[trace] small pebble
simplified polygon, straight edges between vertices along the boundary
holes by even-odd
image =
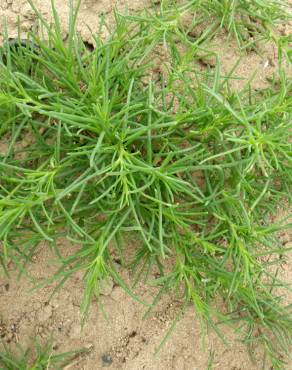
[[[106,354],[102,356],[103,367],[104,366],[109,366],[113,363],[113,359],[112,358],[109,354]]]

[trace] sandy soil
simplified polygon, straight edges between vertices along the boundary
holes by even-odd
[[[261,368],[259,348],[255,350],[256,363],[251,362],[244,345],[239,342],[237,337],[230,328],[222,328],[229,344],[227,348],[213,332],[206,337],[200,328],[200,324],[190,306],[159,354],[154,355],[155,350],[178,312],[179,303],[173,296],[165,296],[151,316],[144,320],[142,318],[145,308],[124,293],[120,287],[110,284],[104,290],[102,298],[103,307],[108,316],[107,321],[97,303],[92,305],[89,317],[81,331],[80,322],[80,303],[83,292],[82,276],[77,273],[58,294],[50,298],[54,283],[31,293],[32,281],[28,278],[22,278],[21,283],[15,278],[0,277],[0,338],[11,345],[18,342],[25,346],[30,344],[33,338],[38,337],[44,342],[53,337],[56,352],[85,347],[89,349],[89,353],[77,359],[70,369],[93,370],[104,368],[130,370],[196,370],[207,369],[210,352],[215,352],[213,369],[222,370],[255,370]],[[253,88],[265,86],[267,76],[271,76],[275,69],[276,53],[271,45],[266,45],[262,56],[252,53],[243,56],[237,70],[238,75],[248,78],[257,70]],[[35,21],[35,17],[26,0],[0,0],[0,23],[5,18],[7,22],[7,31],[10,37],[16,37],[18,20],[20,16],[20,30],[24,33],[32,27]],[[105,13],[110,20],[112,13],[113,2],[106,0],[84,0],[81,5],[78,29],[84,40],[90,42],[91,36],[89,28],[95,31],[98,27],[98,14]],[[44,242],[33,259],[33,263],[28,266],[29,272],[38,282],[52,275],[56,268],[52,262],[54,257]],[[214,40],[214,49],[219,51],[222,57],[222,70],[225,74],[240,56],[233,42],[223,42],[225,37],[223,33]],[[134,0],[130,1],[120,0],[117,5],[121,11],[127,6],[130,11],[135,11],[151,5],[151,0]],[[67,1],[55,0],[65,36],[67,27]],[[141,283],[137,288],[137,294],[150,303],[155,289]],[[45,17],[50,19],[50,0],[39,0],[35,2]],[[60,248],[65,255],[74,247],[65,240],[60,240]],[[290,262],[283,265],[282,274],[286,281],[292,281],[289,269]],[[291,235],[284,233],[280,238],[285,246],[292,240]],[[202,68],[212,67],[212,60],[203,61]],[[235,81],[232,86],[239,87],[244,81]],[[128,271],[121,271],[125,278],[129,279]],[[0,31],[0,43],[4,38]]]
[[[213,333],[209,338],[202,334],[199,323],[190,307],[161,351],[155,357],[154,352],[178,312],[179,302],[170,296],[165,296],[151,316],[144,320],[142,318],[145,309],[141,304],[134,301],[118,286],[108,287],[103,291],[102,302],[103,308],[108,316],[107,321],[97,304],[92,305],[89,317],[82,331],[80,324],[80,302],[83,292],[83,285],[81,279],[81,275],[77,275],[68,282],[63,290],[50,300],[53,284],[32,293],[28,290],[33,286],[28,279],[22,279],[20,283],[13,279],[0,279],[1,300],[0,307],[0,336],[8,343],[19,342],[24,345],[29,345],[36,335],[43,341],[53,338],[56,351],[64,351],[82,347],[86,347],[90,349],[89,353],[80,359],[72,369],[83,369],[90,370],[101,369],[107,365],[103,360],[103,356],[109,355],[113,364],[108,364],[112,369],[135,370],[139,369],[152,370],[196,370],[206,369],[211,349],[216,351],[214,369],[226,370],[224,369],[240,370],[247,369],[256,370],[257,366],[250,363],[245,346],[236,342],[236,337],[231,330],[223,329],[230,344],[228,349]],[[54,258],[45,243],[34,258],[34,263],[29,266],[29,272],[39,281],[51,275],[55,269],[55,265],[47,263]],[[154,288],[141,284],[136,291],[145,301],[150,302],[155,292]],[[63,251],[68,252],[73,247],[64,240],[60,242]],[[127,271],[122,274],[127,278]],[[237,357],[233,356],[236,349]]]

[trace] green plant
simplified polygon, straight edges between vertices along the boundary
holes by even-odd
[[[286,22],[290,19],[291,21],[290,6],[287,1],[277,0],[270,1],[258,0],[211,0],[204,0],[200,1],[194,1],[193,6],[195,10],[211,16],[218,20],[220,27],[224,28],[237,39],[238,45],[247,48],[259,41],[275,39],[277,33],[275,26],[280,24],[282,22]]]
[[[50,26],[35,9],[47,34],[46,41],[30,33],[28,43],[13,48],[7,45],[3,48],[0,69],[0,103],[2,138],[8,140],[7,151],[0,158],[0,219],[1,261],[4,268],[11,259],[21,268],[27,262],[41,240],[47,240],[56,251],[62,265],[52,279],[60,279],[59,289],[75,271],[84,270],[85,290],[81,312],[85,315],[93,298],[98,298],[100,282],[110,274],[133,298],[148,306],[148,313],[154,307],[161,295],[169,291],[177,291],[182,301],[182,308],[191,303],[200,317],[221,335],[217,322],[231,322],[240,320],[242,333],[247,343],[262,342],[275,367],[280,368],[282,351],[287,355],[291,339],[291,319],[289,307],[283,307],[275,288],[286,286],[269,269],[269,263],[280,264],[289,249],[281,246],[275,237],[277,231],[291,227],[284,219],[271,226],[269,216],[283,199],[291,200],[291,148],[292,84],[279,69],[279,80],[265,90],[252,92],[249,85],[236,94],[229,86],[230,76],[221,77],[219,61],[213,74],[199,77],[195,68],[186,64],[172,36],[173,30],[153,30],[153,23],[116,15],[116,27],[107,40],[94,35],[95,49],[89,52],[75,30],[76,14],[71,10],[69,36],[64,43],[58,17],[54,8],[54,27]],[[161,276],[153,282],[160,290],[152,304],[141,301],[126,284],[117,270],[114,261],[116,256],[135,271],[138,278],[147,280],[153,268],[158,268]],[[153,71],[151,60],[157,46],[170,51],[166,75]],[[58,250],[56,240],[63,235],[81,248],[64,259]],[[133,260],[128,261],[126,244],[135,232],[140,242]],[[217,294],[222,297],[230,312],[224,316],[212,303]],[[165,271],[166,261],[174,261],[170,270]],[[30,145],[22,146],[23,140],[28,140]]]
[[[199,59],[203,52],[216,57],[215,53],[210,50],[209,45],[210,41],[220,30],[225,29],[227,37],[221,35],[222,40],[229,41],[230,37],[235,38],[240,50],[253,50],[261,55],[263,51],[263,46],[270,42],[278,49],[278,58],[282,63],[285,59],[289,64],[291,60],[289,44],[291,42],[291,35],[282,34],[279,27],[292,20],[291,13],[291,6],[284,0],[267,1],[257,0],[226,0],[222,1],[196,0],[183,2],[171,1],[161,1],[160,5],[135,15],[127,15],[127,18],[145,27],[144,31],[148,32],[147,37],[149,48],[158,42],[163,42],[164,45],[171,45],[170,51],[175,53],[177,49],[173,46],[179,44],[185,46],[184,53],[177,54],[189,64],[195,59]]]
[[[225,29],[230,36],[235,37],[239,47],[244,49],[254,47],[262,41],[274,41],[277,45],[282,42],[287,38],[291,41],[291,36],[280,36],[277,26],[292,20],[291,13],[291,6],[286,0],[275,0],[271,1],[257,0],[194,0],[176,4],[178,1],[161,1],[160,6],[156,12],[148,11],[144,17],[144,21],[153,23],[153,30],[163,32],[165,36],[170,31],[179,38],[188,38],[188,34],[195,28],[203,27],[201,34],[191,38],[190,43],[200,46],[214,36],[219,29]],[[188,17],[188,22],[183,21],[184,17]],[[144,16],[135,16],[140,18],[141,21]]]
[[[54,350],[53,351],[52,345],[42,346],[36,341],[33,349],[31,348],[25,350],[19,346],[18,349],[18,354],[16,354],[4,345],[4,351],[0,351],[0,369],[3,370],[53,370],[64,369],[64,366],[69,363],[75,358],[85,352],[82,350],[57,354],[53,354]]]

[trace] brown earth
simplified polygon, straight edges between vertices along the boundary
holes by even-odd
[[[77,349],[86,346],[90,351],[85,355],[78,358],[66,369],[85,370],[96,370],[104,368],[130,370],[196,370],[207,369],[210,355],[214,350],[213,370],[256,370],[262,368],[260,348],[254,349],[255,362],[252,363],[244,345],[240,343],[232,328],[221,328],[229,344],[227,347],[213,332],[208,335],[201,330],[199,320],[190,306],[169,338],[158,354],[154,353],[176,316],[180,302],[174,296],[165,296],[151,315],[145,319],[141,319],[146,308],[131,298],[119,287],[110,282],[103,290],[102,300],[103,310],[95,303],[91,306],[90,314],[82,330],[80,323],[80,303],[83,292],[82,276],[77,274],[52,299],[50,297],[54,283],[32,292],[33,282],[27,277],[17,280],[13,272],[13,278],[0,277],[0,338],[11,345],[18,343],[28,347],[36,336],[44,343],[53,337],[55,352]],[[241,61],[235,73],[247,79],[255,73],[253,85],[255,89],[265,86],[267,77],[272,75],[276,67],[276,53],[272,45],[266,45],[261,56],[253,52],[241,56]],[[18,16],[20,18],[20,28],[23,34],[32,27],[35,21],[35,16],[26,0],[0,0],[0,23],[5,17],[7,24],[7,32],[10,37],[15,37],[17,33]],[[114,2],[106,0],[82,0],[78,26],[78,30],[85,41],[91,42],[91,32],[98,29],[98,15],[102,13],[111,19]],[[44,242],[27,268],[30,274],[38,281],[51,276],[57,267],[52,262],[55,256]],[[234,42],[226,39],[223,32],[213,42],[214,50],[220,51],[223,74],[226,73],[239,58],[239,53]],[[151,0],[136,0],[128,1],[121,0],[117,5],[120,10],[124,10],[127,4],[129,11],[134,12],[151,5]],[[68,24],[67,19],[68,10],[66,1],[55,0],[65,36]],[[137,295],[150,304],[155,292],[153,287],[141,283],[136,290]],[[47,19],[51,17],[50,0],[37,0],[36,4]],[[286,262],[281,273],[286,282],[292,282],[291,259],[290,263]],[[60,248],[66,256],[74,247],[66,240],[60,240]],[[291,241],[291,234],[285,233],[279,236],[286,247]],[[212,67],[212,59],[203,60],[201,68]],[[245,81],[237,80],[232,84],[236,88],[241,86]],[[121,270],[125,279],[129,280],[129,271]],[[0,44],[4,38],[0,31]],[[2,143],[3,151],[8,146]],[[107,319],[101,311],[105,310]],[[287,302],[291,301],[291,297],[287,297]],[[284,32],[289,32],[286,26]]]

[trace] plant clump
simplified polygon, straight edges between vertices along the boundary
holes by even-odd
[[[5,271],[10,260],[23,269],[41,241],[45,240],[55,249],[62,265],[52,279],[60,279],[59,288],[76,271],[83,270],[85,287],[82,311],[85,315],[93,298],[98,296],[102,283],[109,275],[136,299],[140,300],[126,284],[115,265],[114,255],[120,256],[125,265],[134,268],[139,278],[147,278],[156,267],[161,275],[155,281],[159,291],[148,310],[154,307],[161,295],[169,291],[178,291],[182,300],[182,308],[191,303],[200,317],[221,335],[217,322],[240,321],[242,334],[249,345],[258,340],[263,344],[275,368],[282,366],[282,352],[287,354],[291,339],[291,319],[289,308],[283,306],[276,288],[286,285],[268,269],[270,264],[280,264],[288,250],[282,247],[276,237],[276,232],[290,227],[284,219],[272,225],[269,217],[283,200],[290,201],[290,190],[292,181],[291,160],[292,84],[281,67],[270,88],[252,92],[248,84],[237,93],[229,87],[230,76],[221,76],[219,60],[212,74],[199,75],[193,65],[186,65],[177,43],[171,28],[164,32],[165,22],[153,31],[153,23],[116,14],[116,26],[107,40],[94,36],[94,50],[89,52],[75,29],[77,13],[71,10],[68,39],[64,43],[57,14],[54,9],[54,26],[50,25],[37,13],[47,36],[46,40],[31,33],[27,42],[6,43],[2,49],[0,63],[0,90],[1,142],[7,142],[6,151],[0,155],[0,260]],[[167,79],[159,73],[155,80],[150,72],[153,49],[158,46],[168,50]],[[58,250],[56,242],[63,235],[80,247],[65,259]],[[127,240],[134,236],[140,240],[133,259],[127,260]],[[229,310],[227,315],[217,310],[213,302],[220,294]],[[187,46],[190,40],[180,38]],[[170,269],[164,268],[172,260]]]

